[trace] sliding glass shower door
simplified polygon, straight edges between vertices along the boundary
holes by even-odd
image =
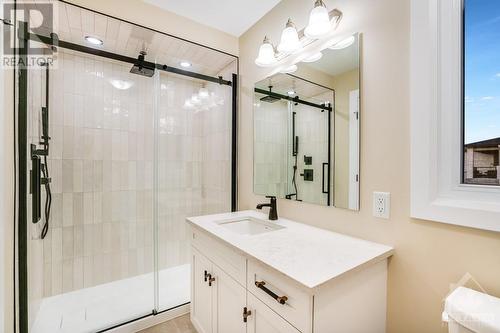
[[[18,159],[26,168],[24,175],[19,175],[20,194],[27,201],[18,208],[27,216],[20,214],[18,231],[19,247],[19,313],[21,332],[49,333],[66,332],[98,332],[187,304],[190,300],[190,251],[186,217],[228,211],[235,207],[235,182],[234,171],[235,109],[236,61],[235,57],[62,2],[59,8],[62,21],[79,15],[107,25],[103,46],[90,46],[78,39],[89,32],[72,29],[70,33],[60,32],[56,63],[29,68],[20,74],[18,108],[19,150],[25,150],[27,157]],[[146,65],[153,67],[148,75],[136,57],[140,52],[146,52]],[[177,68],[181,60],[193,66],[189,70]],[[106,36],[114,32],[116,40]],[[51,36],[45,42],[49,44],[54,42]]]

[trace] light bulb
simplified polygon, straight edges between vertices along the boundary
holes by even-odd
[[[262,45],[260,47],[258,56],[256,60],[255,59],[255,64],[262,67],[268,67],[274,65],[277,61],[275,54],[273,45],[271,44],[269,40],[266,35],[263,41]]]
[[[293,73],[298,69],[297,65],[292,65],[290,66],[285,68],[280,71],[280,73],[284,74],[288,74]]]
[[[90,36],[85,36],[85,40],[89,43],[95,45],[99,45],[97,46],[103,45],[103,41],[100,39],[96,37]]]
[[[279,52],[287,53],[291,53],[299,49],[301,46],[296,28],[291,19],[288,19],[285,29],[282,32],[280,43],[277,48]]]
[[[320,52],[318,52],[302,60],[302,62],[308,63],[317,61],[318,60],[322,58],[322,53]]]
[[[295,94],[297,93],[293,90],[291,90],[286,93],[290,96],[296,95]]]
[[[355,42],[355,37],[353,36],[351,36],[347,38],[332,45],[329,48],[333,50],[338,50],[346,48],[350,46]]]
[[[207,89],[205,88],[200,88],[199,92],[198,94],[200,99],[204,100],[208,98],[209,97],[209,93]]]
[[[200,103],[201,105],[201,101],[197,94],[193,94],[190,100],[191,103],[195,106],[199,105]]]
[[[305,28],[304,33],[306,36],[312,39],[317,39],[322,37],[327,34],[330,30],[332,26],[330,20],[328,11],[325,5],[322,0],[316,0],[314,8],[312,9],[310,13],[308,26]]]

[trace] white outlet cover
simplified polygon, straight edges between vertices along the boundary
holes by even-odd
[[[373,192],[373,216],[381,218],[388,219],[390,216],[390,193],[388,192]]]

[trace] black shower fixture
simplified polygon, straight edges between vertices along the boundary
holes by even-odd
[[[260,98],[261,101],[266,102],[273,103],[277,101],[281,100],[281,98],[277,97],[272,94],[272,90],[273,86],[271,84],[269,87],[269,95],[263,96],[265,97]]]
[[[130,71],[130,73],[142,75],[147,77],[151,77],[154,75],[155,71],[155,64],[151,63],[145,61],[145,56],[148,54],[144,51],[141,51],[136,62],[133,66]]]

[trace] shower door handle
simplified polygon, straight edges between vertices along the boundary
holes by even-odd
[[[323,194],[327,194],[329,193],[328,182],[325,182],[325,176],[326,174],[329,178],[329,163],[323,163],[322,166],[322,192]],[[325,166],[327,166],[328,167],[326,173],[325,170]],[[325,183],[327,186],[326,192],[325,189]]]
[[[34,149],[34,145],[31,145],[32,154],[31,155],[32,168],[30,171],[30,192],[32,195],[32,223],[38,223],[41,217],[41,161],[39,156],[33,153]]]

